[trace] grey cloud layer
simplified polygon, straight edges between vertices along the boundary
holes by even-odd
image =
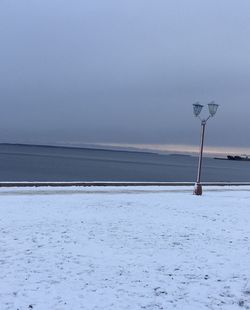
[[[249,113],[250,81],[250,1],[216,0],[162,1],[134,0],[81,1],[73,0],[14,1],[1,0],[0,5],[0,102],[1,106],[0,121],[0,128],[3,140],[28,139],[55,141],[60,140],[79,140],[83,142],[192,143],[197,143],[197,122],[192,118],[191,103],[197,100],[205,103],[213,99],[221,105],[218,114],[208,130],[208,144],[223,145],[237,145],[248,146],[247,137],[241,133],[250,131]]]

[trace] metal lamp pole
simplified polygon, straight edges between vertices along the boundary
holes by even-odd
[[[209,119],[215,115],[218,108],[218,105],[213,102],[212,102],[208,104],[208,106],[210,115],[205,119],[201,119],[200,116],[199,116],[203,107],[203,105],[201,105],[198,103],[193,104],[193,109],[195,117],[199,117],[199,118],[201,121],[201,135],[200,150],[198,168],[197,177],[194,189],[194,195],[202,195],[201,175],[202,164],[203,154],[204,141],[205,131],[206,124]]]

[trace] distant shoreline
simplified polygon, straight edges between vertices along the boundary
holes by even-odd
[[[84,146],[57,144],[59,145],[43,144],[19,143],[8,143],[4,142],[6,143],[0,143],[0,146],[10,146],[31,147],[38,147],[45,148],[62,149],[85,150],[111,152],[109,151],[116,152],[142,154],[156,155],[161,156],[170,156],[191,157],[196,157],[199,155],[193,154],[178,153],[172,152],[164,152],[145,150],[145,151],[140,149],[134,148],[136,149],[131,149],[119,147],[118,148],[114,147],[98,147],[98,145],[94,145],[92,146],[88,145]],[[204,157],[209,157],[205,155]]]
[[[89,150],[94,151],[94,150],[101,151],[106,151],[123,152],[132,153],[151,154],[158,155],[158,153],[156,152],[145,151],[137,150],[118,149],[114,148],[103,148],[95,146],[92,147],[88,146],[84,146],[60,145],[40,144],[19,143],[18,143],[0,143],[0,146],[16,146],[31,147],[35,147],[54,148],[73,149],[85,150]],[[176,155],[180,155],[182,154],[178,154]]]
[[[123,146],[96,144],[86,143],[80,144],[74,143],[76,144],[46,144],[38,143],[40,144],[30,143],[21,143],[19,142],[15,143],[5,142],[1,142],[0,146],[7,146],[34,147],[60,149],[84,150],[99,151],[107,152],[109,151],[121,153],[121,152],[135,154],[145,154],[163,156],[169,156],[192,157],[198,157],[198,153],[190,152],[182,152],[178,150],[177,151],[173,150],[169,150],[164,151],[156,149],[157,150],[151,149],[144,149],[139,147],[127,146]],[[207,158],[211,158],[221,160],[228,160],[227,157],[228,153],[218,155],[205,152],[203,156]]]

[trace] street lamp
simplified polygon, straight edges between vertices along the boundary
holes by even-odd
[[[201,122],[201,138],[200,151],[198,167],[197,179],[195,185],[194,191],[194,195],[202,195],[202,186],[200,182],[201,176],[202,161],[203,151],[204,142],[205,128],[207,121],[216,114],[217,110],[219,105],[214,103],[214,102],[209,103],[208,106],[209,114],[210,114],[207,118],[203,119],[200,116],[201,110],[202,112],[203,105],[199,104],[199,102],[193,104],[193,112],[196,118],[198,116]]]

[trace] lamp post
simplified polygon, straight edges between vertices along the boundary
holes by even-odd
[[[200,182],[201,178],[202,159],[203,157],[203,149],[204,143],[205,129],[207,121],[216,114],[219,105],[212,102],[208,104],[209,116],[206,118],[202,119],[200,116],[203,106],[197,102],[198,103],[193,104],[193,108],[194,116],[199,118],[201,122],[201,137],[200,150],[198,168],[197,177],[193,194],[196,195],[202,195],[202,186]]]

